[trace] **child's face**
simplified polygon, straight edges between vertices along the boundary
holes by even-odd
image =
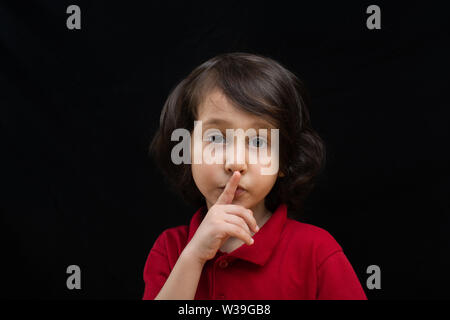
[[[222,138],[219,131],[221,131],[224,139],[226,135],[226,129],[242,129],[244,133],[247,129],[254,128],[257,134],[259,129],[267,129],[269,138],[267,147],[270,151],[270,129],[274,127],[260,117],[235,108],[219,90],[213,90],[197,109],[197,121],[202,121],[202,130],[200,139],[192,134],[192,156],[195,144],[200,144],[203,151],[214,141],[215,145],[223,149],[223,159],[222,164],[218,163],[207,164],[205,160],[200,164],[195,164],[191,157],[191,165],[193,178],[198,188],[205,198],[208,209],[215,203],[234,171],[240,171],[241,175],[239,187],[245,190],[237,193],[232,203],[240,205],[253,210],[265,210],[264,199],[273,187],[278,176],[278,171],[271,175],[261,174],[261,168],[271,166],[266,163],[262,164],[261,161],[249,161],[249,155],[265,143],[257,138],[245,138],[245,148],[239,148],[236,137],[234,145],[220,142]],[[203,141],[204,133],[209,129],[217,129],[216,134],[208,135],[209,141]],[[225,150],[232,147],[234,151],[234,160]],[[243,161],[237,161],[239,152]],[[277,156],[269,153],[270,158]]]

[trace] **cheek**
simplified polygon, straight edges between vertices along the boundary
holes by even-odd
[[[277,175],[263,175],[261,179],[262,179],[261,184],[264,185],[265,189],[264,191],[267,195],[273,187],[277,179]]]
[[[259,165],[261,164],[255,164],[257,165],[252,165],[249,167],[252,175],[254,177],[253,182],[254,185],[258,187],[256,189],[258,193],[259,194],[268,194],[274,185],[277,179],[278,175],[278,173],[271,175],[265,175],[261,174],[261,169],[263,166]]]
[[[218,171],[216,167],[218,165],[196,164],[191,164],[192,175],[194,180],[199,190],[203,193],[210,189],[210,188],[215,187],[215,181],[216,181],[215,177]]]
[[[201,186],[203,185],[203,181],[202,180],[204,175],[202,173],[202,166],[197,164],[191,164],[191,168],[193,179],[195,183],[200,190],[202,189]]]

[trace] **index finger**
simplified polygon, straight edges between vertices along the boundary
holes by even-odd
[[[239,171],[235,171],[228,182],[224,189],[224,190],[217,200],[215,204],[231,204],[234,198],[235,192],[238,186],[240,179],[241,175]]]

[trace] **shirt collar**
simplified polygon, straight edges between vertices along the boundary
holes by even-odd
[[[266,223],[262,227],[253,237],[254,239],[254,244],[250,245],[244,244],[235,250],[229,253],[224,253],[219,250],[217,251],[217,255],[227,255],[251,262],[262,266],[265,264],[275,248],[279,240],[283,228],[287,219],[287,208],[285,204],[281,204],[273,213]],[[189,228],[188,243],[191,240],[207,212],[206,207],[201,207],[193,216],[190,222]]]

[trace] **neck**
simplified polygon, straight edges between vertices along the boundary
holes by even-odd
[[[265,224],[272,214],[269,210],[265,207],[264,200],[259,203],[250,209],[253,211],[254,217],[258,226],[260,228]]]

